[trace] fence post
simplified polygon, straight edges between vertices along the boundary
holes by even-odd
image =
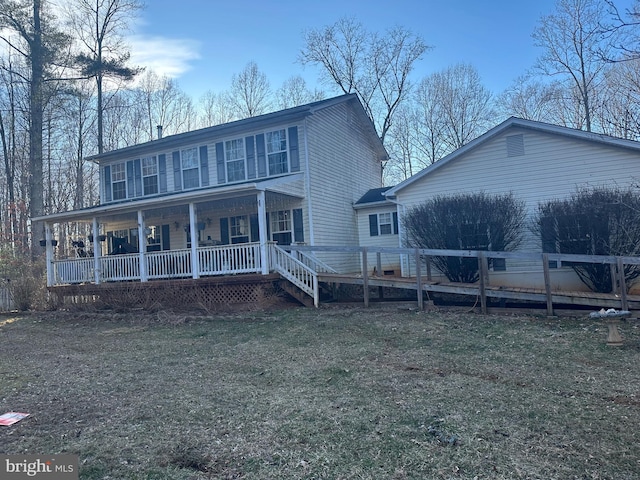
[[[419,309],[422,310],[424,309],[424,303],[422,285],[421,262],[420,250],[417,247],[415,250],[416,276],[417,300]]]
[[[479,268],[479,291],[481,306],[481,311],[483,314],[487,314],[487,307],[486,286],[487,264],[487,260],[483,252],[479,251],[477,260]]]
[[[362,247],[362,270],[364,298],[364,306],[369,308],[369,282],[367,260],[367,247]]]
[[[552,297],[551,290],[550,274],[549,265],[549,257],[548,253],[542,253],[543,268],[544,282],[546,299],[547,307],[547,316],[554,316]]]
[[[619,283],[622,310],[627,311],[629,310],[628,306],[627,295],[627,289],[624,271],[624,265],[621,257],[617,257],[617,264]]]
[[[378,251],[376,254],[376,276],[380,277],[383,276],[382,267],[381,256],[381,252]],[[378,288],[378,296],[381,301],[384,297],[384,288],[381,284]]]

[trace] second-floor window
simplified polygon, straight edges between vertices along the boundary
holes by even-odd
[[[287,145],[286,133],[285,129],[282,129],[266,133],[266,140],[268,164],[268,169],[269,175],[276,175],[288,172]]]
[[[154,155],[150,157],[144,157],[141,159],[142,165],[143,189],[143,195],[150,195],[158,193],[159,189],[158,184],[158,168],[157,159]]]
[[[198,188],[200,185],[200,176],[199,165],[198,148],[188,148],[190,149],[181,150],[181,164],[183,180],[183,189]]]
[[[125,199],[127,195],[126,180],[126,174],[125,163],[119,163],[111,166],[111,180],[112,196],[113,200]]]
[[[228,182],[232,182],[245,180],[245,151],[243,139],[233,139],[225,142],[225,157]]]

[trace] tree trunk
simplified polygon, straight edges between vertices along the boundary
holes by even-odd
[[[43,180],[43,161],[42,154],[43,140],[43,77],[44,71],[43,62],[44,50],[42,42],[42,33],[40,19],[41,0],[33,0],[33,14],[34,30],[31,45],[30,117],[31,124],[29,134],[29,171],[30,175],[29,182],[29,214],[31,218],[44,215]],[[40,246],[39,239],[44,237],[44,222],[31,222],[31,252],[34,259],[42,255],[45,247]]]

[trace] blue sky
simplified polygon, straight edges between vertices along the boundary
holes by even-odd
[[[135,63],[176,79],[182,89],[196,99],[209,88],[215,92],[228,89],[233,74],[241,71],[249,61],[255,61],[268,78],[273,89],[277,89],[286,79],[294,75],[302,75],[309,85],[329,90],[318,83],[319,72],[316,68],[297,64],[298,55],[303,46],[303,30],[330,25],[343,16],[356,18],[369,30],[381,32],[398,24],[422,36],[431,49],[417,65],[413,75],[416,80],[460,62],[469,63],[477,68],[486,87],[498,94],[532,66],[540,52],[533,44],[531,34],[540,17],[554,12],[555,0],[381,0],[295,0],[147,0],[147,6],[140,13],[133,26],[130,42]],[[634,0],[616,0],[619,9],[630,7]]]

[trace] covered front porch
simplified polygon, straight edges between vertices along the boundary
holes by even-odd
[[[265,275],[273,271],[271,244],[286,245],[305,242],[304,199],[297,188],[288,188],[283,193],[282,180],[253,183],[186,192],[132,202],[104,205],[40,217],[44,224],[43,242],[46,252],[48,287],[82,284],[100,284],[106,282],[194,279],[210,276],[251,273]]]

